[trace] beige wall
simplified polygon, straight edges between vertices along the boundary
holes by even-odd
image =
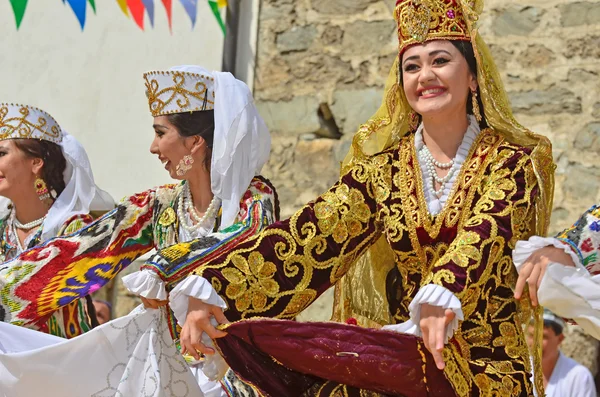
[[[166,68],[180,64],[199,64],[211,70],[220,70],[223,44],[223,35],[206,2],[198,2],[198,19],[194,29],[179,2],[173,1],[173,34],[169,33],[165,11],[160,2],[156,2],[155,28],[147,27],[145,32],[141,31],[134,22],[123,15],[114,0],[97,1],[98,14],[94,16],[89,7],[86,25],[83,32],[70,8],[59,1],[38,0],[30,1],[20,31],[16,30],[9,1],[0,1],[0,101],[17,102],[35,105],[51,113],[62,126],[81,141],[89,153],[97,182],[117,200],[128,194],[169,182],[170,178],[156,158],[149,153],[148,148],[153,137],[152,120],[148,110],[142,73],[149,70]]]

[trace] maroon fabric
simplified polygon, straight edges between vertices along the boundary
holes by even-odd
[[[427,381],[423,372],[423,357],[418,347],[419,338],[394,332],[362,328],[357,326],[335,323],[304,323],[282,320],[258,319],[233,323],[227,329],[228,336],[215,340],[229,366],[243,379],[262,390],[266,396],[275,397],[287,396],[292,397],[300,396],[315,383],[329,380],[359,388],[396,396],[414,397],[431,396],[446,397],[456,395],[442,372],[437,369],[431,356],[421,345],[421,350],[425,356]]]

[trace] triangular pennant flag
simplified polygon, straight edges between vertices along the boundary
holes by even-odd
[[[129,17],[129,14],[127,6],[127,0],[116,0],[121,10],[125,15]]]
[[[172,33],[172,0],[162,0],[162,2],[165,8],[167,14],[169,27],[169,29]]]
[[[94,12],[95,13],[96,13],[96,9],[95,0],[88,0]]]
[[[144,5],[149,17],[152,28],[154,25],[154,0],[142,0],[143,5]]]
[[[130,11],[134,20],[139,27],[144,31],[144,5],[141,0],[127,0],[127,4]]]
[[[10,0],[10,1],[16,21],[17,29],[19,29],[21,23],[24,15],[28,0]]]
[[[186,12],[190,18],[192,22],[192,27],[194,27],[196,22],[197,12],[197,0],[180,0],[180,1],[184,8]]]
[[[209,5],[223,32],[223,34],[226,34],[226,27],[221,16],[218,4],[217,2],[209,0]]]
[[[85,0],[67,0],[68,3],[79,21],[80,25],[83,31],[83,29],[85,24],[86,16],[86,11],[87,1]]]

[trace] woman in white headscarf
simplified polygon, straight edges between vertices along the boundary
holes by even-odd
[[[0,247],[0,261],[4,262],[13,258],[25,250],[54,237],[71,233],[92,222],[89,210],[108,211],[114,207],[114,202],[110,196],[95,185],[88,157],[84,149],[75,138],[64,131],[48,113],[30,106],[13,104],[0,104],[0,196]],[[91,305],[91,299],[87,296],[64,305],[57,305],[53,311],[39,317],[31,327],[60,337],[71,338],[90,330],[95,323],[95,315]],[[20,287],[15,295],[0,293],[0,321],[10,320],[10,312],[5,307],[26,309],[29,295],[28,289],[32,282],[28,273],[21,279],[13,279],[14,285]],[[1,264],[0,276],[9,275],[14,269],[11,264]],[[36,280],[43,285],[53,274],[44,274]]]
[[[148,190],[125,199],[110,213],[77,233],[51,241],[16,258],[11,264],[17,268],[47,269],[61,274],[45,287],[36,289],[37,311],[44,312],[49,305],[95,291],[136,258],[154,248],[161,249],[177,244],[171,255],[183,259],[187,256],[194,259],[172,267],[165,267],[149,262],[140,271],[123,278],[127,288],[142,298],[148,310],[138,309],[126,317],[109,322],[75,341],[56,345],[56,341],[40,341],[41,346],[52,345],[43,351],[44,360],[53,357],[60,361],[62,370],[72,364],[75,371],[81,356],[93,356],[95,361],[95,377],[83,372],[64,385],[50,368],[40,365],[41,353],[12,348],[3,350],[20,353],[0,355],[0,387],[11,391],[10,396],[37,395],[37,385],[50,381],[56,384],[53,389],[60,397],[99,393],[108,390],[126,395],[138,395],[142,389],[147,396],[180,396],[189,395],[222,396],[227,395],[224,389],[232,385],[208,380],[201,368],[216,378],[228,369],[223,361],[213,359],[203,363],[191,362],[193,377],[175,346],[179,333],[175,317],[167,307],[152,311],[166,303],[169,291],[177,284],[194,289],[194,285],[179,283],[197,267],[196,261],[231,249],[239,241],[251,237],[277,218],[278,204],[276,193],[269,181],[258,175],[270,153],[270,134],[255,107],[249,88],[229,73],[211,72],[197,66],[178,66],[167,71],[149,72],[144,75],[155,135],[149,151],[158,156],[171,177],[181,182]],[[0,328],[0,339],[10,337],[14,346],[23,338]],[[15,311],[12,318],[26,323],[32,320],[27,311]],[[21,376],[31,376],[26,383]]]

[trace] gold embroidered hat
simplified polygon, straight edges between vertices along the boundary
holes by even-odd
[[[458,0],[397,0],[394,16],[398,26],[399,48],[399,53],[402,54],[409,46],[431,40],[458,40],[471,41],[466,16]]]
[[[16,104],[0,103],[0,140],[13,139],[40,139],[49,141],[57,144],[61,143],[63,136],[61,128],[53,117],[46,112],[38,108],[26,105]]]
[[[195,72],[195,67],[179,66],[166,71],[154,71],[145,73],[143,76],[145,80],[146,90],[151,114],[156,117],[162,115],[195,111],[214,110],[214,79],[212,76]]]

